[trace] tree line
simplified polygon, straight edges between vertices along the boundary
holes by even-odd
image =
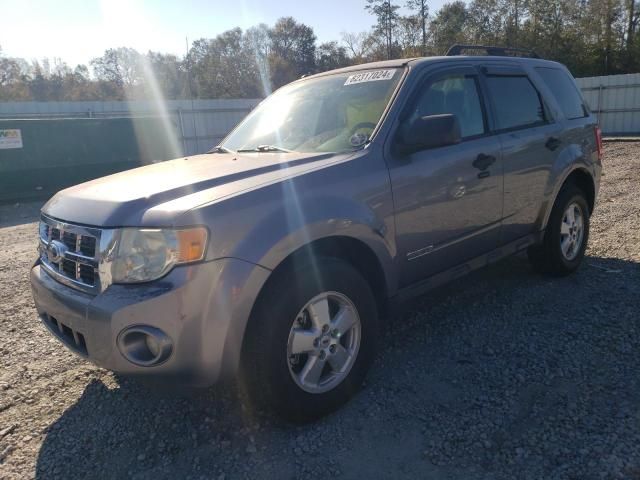
[[[193,42],[184,57],[152,51],[142,53],[127,47],[109,49],[86,65],[70,66],[59,59],[28,60],[4,56],[0,47],[0,101],[62,101],[139,99],[163,97],[167,99],[203,98],[261,98],[277,88],[302,76],[350,65],[379,60],[444,54],[452,43],[496,45],[533,49],[542,57],[565,63],[575,76],[585,76],[640,72],[640,4],[635,0],[489,0],[453,1],[432,13],[426,0],[364,0],[363,13],[372,15],[373,27],[367,32],[343,32],[339,40],[319,43],[312,27],[289,17],[279,18],[272,27],[263,23],[246,30],[235,28],[211,38],[202,38]]]

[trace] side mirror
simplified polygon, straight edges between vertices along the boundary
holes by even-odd
[[[419,117],[406,124],[401,128],[399,147],[403,153],[408,154],[427,149],[449,145],[458,144],[461,140],[461,131],[459,122],[455,114],[440,114],[428,116]]]

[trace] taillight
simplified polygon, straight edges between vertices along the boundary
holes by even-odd
[[[595,132],[597,151],[598,157],[601,161],[602,159],[603,147],[602,137],[602,133],[601,129],[597,124],[595,127]]]

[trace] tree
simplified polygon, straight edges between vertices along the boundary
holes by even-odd
[[[148,92],[149,75],[152,75],[157,88],[164,98],[175,99],[185,95],[186,87],[186,73],[182,61],[175,55],[149,51],[142,60],[143,61],[145,81],[143,87],[144,91]],[[150,92],[156,94],[159,92]]]
[[[188,54],[187,65],[191,75],[196,97],[201,98],[254,98],[261,95],[261,91],[256,63],[251,51],[246,48],[247,44],[240,28],[236,28],[222,33],[212,40],[202,39],[194,41]]]
[[[369,38],[370,34],[367,32],[352,33],[348,32],[341,32],[342,40],[345,46],[354,63],[363,63],[369,54],[370,46],[371,43]]]
[[[141,78],[141,69],[140,54],[133,48],[122,47],[114,49],[109,49],[100,57],[93,59],[90,63],[94,70],[94,73],[99,80],[113,82],[118,88],[130,87],[138,83]]]
[[[391,59],[393,55],[393,33],[397,25],[399,19],[399,15],[397,11],[400,7],[397,5],[393,5],[390,0],[367,0],[366,10],[373,14],[378,21],[374,27],[374,32],[385,39],[387,58]]]
[[[433,39],[433,44],[435,52],[440,54],[444,54],[450,46],[456,43],[465,43],[468,39],[465,33],[468,15],[467,8],[464,2],[459,0],[444,5],[437,13],[435,17],[430,23],[430,27]]]
[[[1,45],[0,47],[0,87],[8,85],[19,81],[21,77],[21,73],[19,63],[14,59],[3,56]]]
[[[280,18],[273,26],[259,24],[243,32],[239,27],[212,37],[193,41],[185,58],[159,52],[139,53],[133,49],[124,47],[105,50],[103,55],[91,61],[92,73],[86,65],[71,66],[56,58],[42,58],[28,62],[19,58],[9,58],[0,51],[0,101],[110,100],[158,98],[253,98],[266,96],[276,88],[308,74],[355,64],[385,59],[443,53],[454,43],[492,44],[532,48],[543,57],[564,63],[577,76],[636,72],[640,69],[639,0],[472,0],[446,2],[438,12],[429,13],[428,0],[402,0],[408,15],[401,15],[399,7],[390,0],[361,0],[365,8],[377,18],[371,32],[341,33],[341,42],[329,41],[318,44],[312,28],[289,17]]]
[[[315,71],[315,45],[316,37],[312,28],[302,23],[298,23],[293,17],[284,17],[277,20],[273,28],[269,30],[269,36],[271,43],[270,47],[269,62],[272,82],[275,88]]]
[[[638,24],[640,21],[640,7],[636,5],[636,0],[627,0],[628,7],[627,12],[627,27],[626,40],[627,62],[626,66],[628,70],[637,69],[640,62],[638,55],[640,52],[636,52],[636,37],[637,33],[636,31]]]
[[[321,72],[348,66],[350,63],[345,47],[339,46],[336,41],[321,43],[316,50],[316,71]]]
[[[507,40],[509,43],[517,46],[519,41],[518,35],[520,28],[520,22],[524,14],[525,3],[520,0],[513,0],[508,3],[508,16],[509,24],[507,28]]]
[[[245,33],[243,40],[244,48],[253,59],[255,63],[259,80],[259,84],[261,88],[261,95],[267,97],[272,91],[271,78],[269,66],[269,55],[271,47],[271,41],[269,37],[269,27],[263,23],[256,26],[249,28]]]
[[[500,45],[504,43],[505,35],[505,13],[504,3],[500,0],[475,0],[469,4],[466,13],[466,22],[468,25],[469,39],[471,43],[491,45]]]
[[[421,37],[422,35],[422,30],[420,20],[417,16],[413,15],[408,16],[401,16],[398,21],[394,34],[396,39],[396,43],[400,50],[400,56],[405,57],[414,57],[423,56],[427,45],[422,45]]]
[[[622,52],[626,27],[624,17],[625,9],[622,0],[584,0],[586,13],[580,26],[582,33],[588,37],[587,58],[588,68],[597,74],[606,75],[623,71],[622,62]]]
[[[407,0],[406,7],[414,13],[413,17],[417,19],[420,25],[422,37],[422,55],[425,56],[427,55],[427,21],[429,13],[429,8],[426,0]]]

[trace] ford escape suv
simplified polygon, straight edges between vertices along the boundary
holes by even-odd
[[[526,250],[535,270],[557,275],[569,274],[579,266],[584,254],[601,172],[601,135],[568,69],[560,64],[493,48],[490,55],[450,56],[387,61],[339,69],[295,81],[268,97],[216,147],[205,154],[158,163],[97,179],[59,192],[41,210],[39,257],[29,274],[38,315],[48,330],[70,349],[98,365],[125,375],[147,375],[203,387],[230,377],[237,378],[253,399],[296,421],[318,417],[340,406],[358,390],[374,357],[377,337],[388,309],[406,299],[511,254]]]

